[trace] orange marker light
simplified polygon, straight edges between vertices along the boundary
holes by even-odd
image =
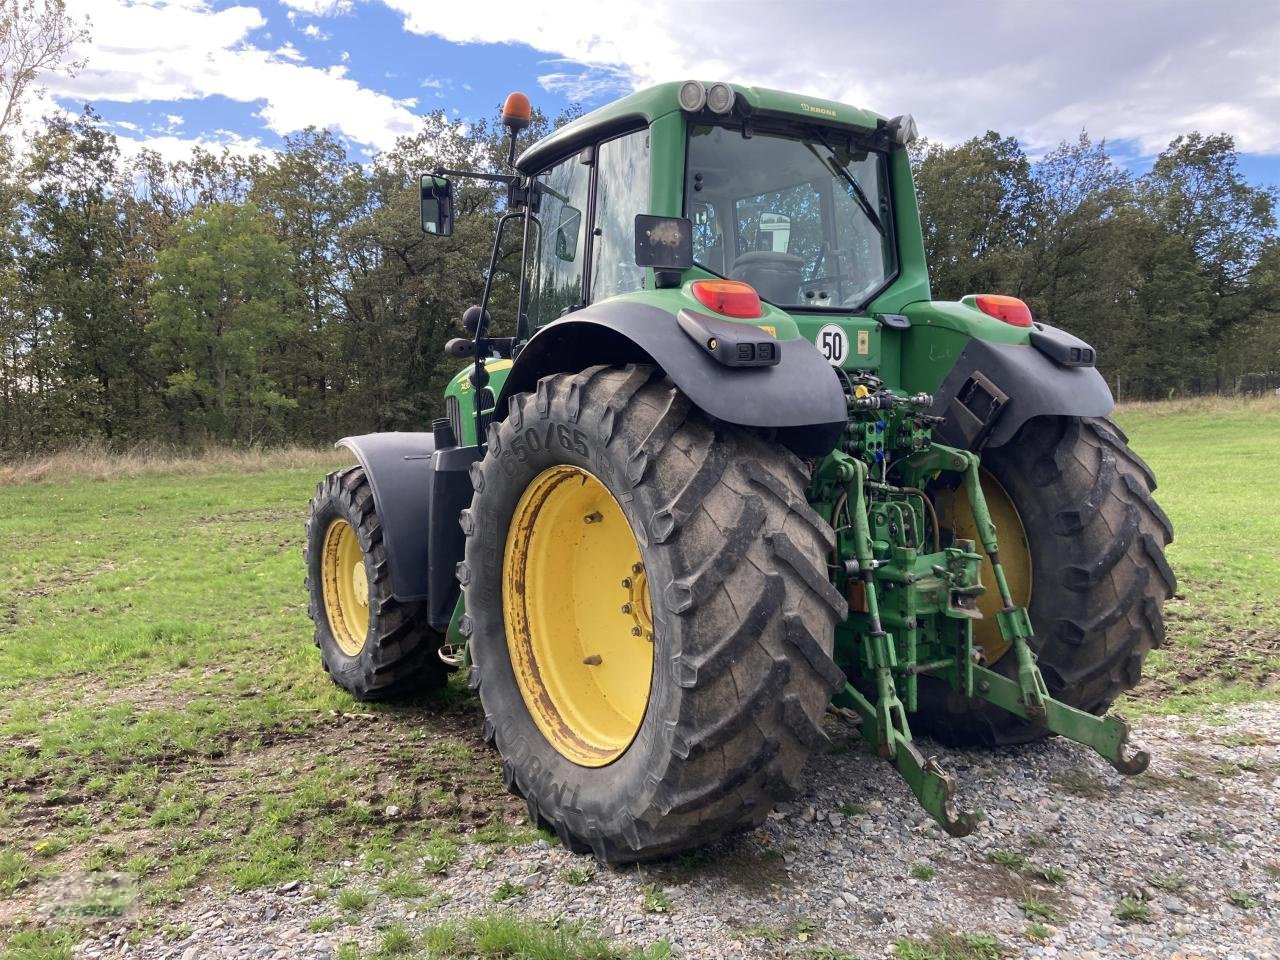
[[[1013,326],[1024,327],[1032,326],[1032,316],[1028,306],[1021,299],[1007,295],[981,294],[975,297],[975,305],[983,312]]]
[[[726,316],[741,318],[756,318],[761,316],[763,312],[758,293],[748,284],[737,280],[696,280],[691,286],[691,290],[696,299],[711,310]]]
[[[505,100],[502,110],[503,123],[514,131],[521,130],[529,126],[531,119],[531,105],[528,97],[520,92],[512,92]]]

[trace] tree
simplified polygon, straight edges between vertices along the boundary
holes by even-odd
[[[180,439],[255,442],[286,439],[275,416],[297,404],[282,391],[276,368],[286,346],[297,336],[296,289],[290,275],[293,265],[286,248],[272,234],[254,205],[217,204],[194,212],[175,225],[173,245],[158,255],[152,294],[154,352],[169,368],[166,393],[180,403]]]
[[[0,103],[4,104],[0,117],[0,135],[5,134],[10,126],[20,121],[25,98],[31,92],[33,84],[41,73],[59,71],[74,74],[84,63],[68,59],[74,45],[87,39],[87,30],[76,25],[66,13],[64,0],[0,0]]]
[[[913,150],[916,186],[934,297],[953,299],[967,294],[997,290],[1015,291],[1019,251],[1031,229],[1032,186],[1028,161],[1016,139],[991,131],[952,148],[924,142]]]
[[[1033,222],[1022,259],[1018,286],[1037,319],[1069,330],[1093,344],[1109,364],[1119,360],[1124,323],[1132,311],[1133,266],[1129,241],[1133,236],[1135,202],[1132,179],[1112,162],[1103,143],[1095,143],[1083,132],[1074,142],[1064,142],[1031,165]]]

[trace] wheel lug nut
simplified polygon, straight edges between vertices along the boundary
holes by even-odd
[[[636,626],[631,629],[631,635],[637,637],[641,636],[643,632],[639,626]]]
[[[635,563],[632,567],[632,574],[638,574],[643,572],[644,568],[642,563]]]
[[[624,614],[630,614],[632,611],[632,605],[629,603],[624,603],[621,608],[621,612]]]
[[[584,517],[584,522],[588,524],[597,523],[601,522],[603,518],[601,513],[597,512],[590,513]]]
[[[630,589],[632,585],[632,580],[629,578],[624,578],[621,582],[621,586],[626,589]]]

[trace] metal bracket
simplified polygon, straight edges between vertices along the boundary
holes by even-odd
[[[851,708],[861,719],[858,730],[871,746],[892,762],[912,790],[921,806],[953,837],[968,836],[976,827],[979,819],[975,813],[958,811],[955,800],[955,783],[951,776],[944,772],[935,757],[925,758],[913,743],[900,702],[893,698],[901,724],[901,730],[895,724],[885,728],[881,722],[881,708],[890,716],[894,713],[889,705],[874,705],[853,686],[847,684],[835,699],[838,706]]]
[[[1121,773],[1130,776],[1142,773],[1149,766],[1150,755],[1142,749],[1129,754],[1127,750],[1130,732],[1128,725],[1121,717],[1113,714],[1098,716],[1072,707],[1046,695],[1043,701],[1044,718],[1033,717],[1023,700],[1023,692],[1020,684],[990,669],[974,665],[976,695],[1022,718],[1043,724],[1050,731],[1093,748]]]

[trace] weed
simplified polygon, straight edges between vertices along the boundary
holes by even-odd
[[[473,837],[475,842],[487,845],[504,847],[517,846],[530,843],[539,838],[539,833],[533,829],[513,827],[500,819],[495,819],[488,825],[476,831]]]
[[[353,913],[362,911],[371,903],[371,898],[367,893],[350,888],[343,888],[337,895],[335,902],[340,910]]]
[[[1172,893],[1180,892],[1187,887],[1187,880],[1181,873],[1171,873],[1169,874],[1156,874],[1149,877],[1148,881],[1153,887]]]
[[[442,875],[455,863],[458,857],[458,847],[454,841],[444,836],[433,836],[426,844],[423,851],[424,863],[424,869],[433,874]]]
[[[1028,925],[1024,932],[1026,937],[1030,940],[1041,943],[1046,942],[1051,938],[1052,934],[1051,930],[1043,924],[1038,922],[1034,922]]]
[[[331,916],[315,918],[307,923],[306,928],[308,932],[317,933],[321,933],[330,932],[336,928],[338,922],[336,918]]]
[[[1020,870],[1026,866],[1026,859],[1018,852],[1002,849],[997,849],[989,852],[987,858],[989,862],[1003,866],[1013,870]]]
[[[514,883],[509,880],[505,879],[498,884],[492,895],[493,901],[500,903],[510,899],[524,895],[526,891],[525,887],[519,884]]]
[[[892,956],[897,960],[1000,960],[1011,955],[1011,950],[993,935],[972,933],[963,934],[935,928],[924,941],[908,937],[900,938],[894,945]]]
[[[419,948],[429,957],[444,957],[470,960],[481,957],[493,960],[516,960],[520,958],[545,958],[549,960],[669,960],[672,952],[664,940],[643,949],[629,949],[616,946],[574,924],[537,922],[503,913],[467,920],[450,922],[427,928],[419,937]]]
[[[845,817],[856,817],[868,814],[868,809],[865,805],[857,803],[845,803],[840,806],[839,810]]]
[[[651,913],[670,913],[672,906],[672,901],[666,892],[656,884],[650,883],[641,887],[641,907],[644,912]]]
[[[1034,869],[1034,874],[1045,881],[1052,884],[1059,885],[1065,882],[1067,878],[1067,873],[1062,867],[1054,865],[1045,865]]]
[[[567,867],[560,874],[562,880],[571,885],[579,886],[584,885],[592,881],[595,876],[595,870],[589,866]]]
[[[380,958],[402,956],[412,952],[416,944],[415,939],[403,926],[397,924],[389,927],[384,931],[377,955]]]
[[[380,885],[380,891],[386,895],[401,898],[419,898],[427,896],[431,890],[409,876],[404,874],[397,874],[382,881]]]
[[[1229,902],[1243,910],[1249,910],[1257,906],[1259,901],[1246,891],[1237,889],[1229,892],[1228,897]]]
[[[1122,921],[1129,922],[1149,923],[1151,919],[1151,913],[1149,905],[1145,902],[1133,897],[1126,896],[1122,899],[1114,912],[1115,916]]]
[[[68,848],[68,844],[65,839],[58,837],[46,837],[35,844],[32,849],[36,856],[47,859],[51,858],[64,851]]]
[[[1061,920],[1061,914],[1051,905],[1032,897],[1026,897],[1019,905],[1028,919],[1037,920],[1044,920],[1055,923]]]
[[[2,851],[0,855],[0,895],[7,896],[12,895],[16,890],[32,881],[35,875],[28,861],[24,855],[15,851]]]
[[[45,927],[15,931],[9,939],[6,951],[3,955],[6,960],[70,960],[73,946],[80,938],[74,930],[66,927]]]
[[[915,863],[910,867],[909,874],[911,878],[918,880],[926,881],[934,879],[937,874],[937,870],[932,865],[924,863]]]

